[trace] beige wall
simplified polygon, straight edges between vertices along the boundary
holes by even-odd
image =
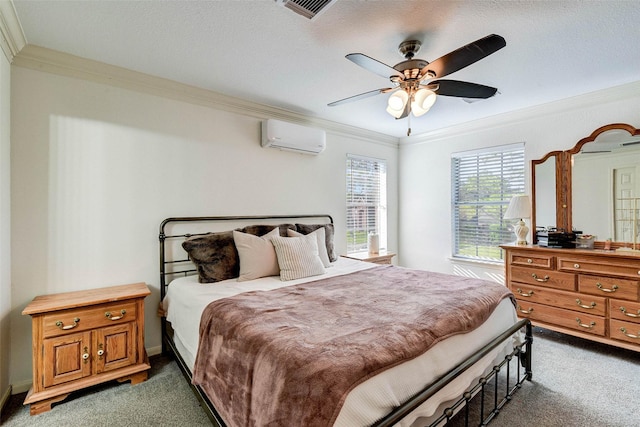
[[[0,407],[8,395],[10,380],[10,367],[9,363],[10,349],[10,327],[11,299],[11,238],[10,227],[11,223],[10,216],[10,66],[6,55],[0,54]]]
[[[529,170],[531,160],[541,158],[549,151],[569,149],[578,141],[602,125],[618,122],[628,123],[640,128],[640,82],[582,96],[473,122],[456,128],[440,131],[411,140],[401,141],[399,162],[400,166],[400,262],[403,266],[452,273],[465,274],[503,281],[503,265],[491,266],[456,262],[452,261],[451,184],[450,166],[452,153],[492,146],[525,142],[526,188],[530,194]]]
[[[153,290],[146,302],[146,345],[153,353],[160,350],[160,324],[155,312],[159,301],[158,274],[158,226],[164,218],[175,216],[328,213],[335,219],[338,252],[345,250],[345,161],[347,152],[386,159],[389,167],[389,247],[397,248],[397,146],[334,132],[327,133],[327,149],[319,157],[260,148],[260,118],[235,112],[229,112],[94,82],[13,66],[11,79],[12,183],[13,289],[12,293],[11,380],[16,391],[26,389],[31,379],[30,320],[19,313],[35,295],[143,281]]]

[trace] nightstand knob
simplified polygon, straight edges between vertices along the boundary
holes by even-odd
[[[533,260],[531,259],[527,259],[527,263],[531,264],[532,262],[533,264]]]
[[[580,265],[576,263],[575,265],[574,263],[574,268],[579,269],[580,267]]]

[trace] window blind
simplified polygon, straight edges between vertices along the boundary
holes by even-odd
[[[488,150],[454,154],[452,161],[452,187],[453,256],[487,260],[503,260],[503,255],[499,245],[514,240],[513,233],[510,228],[511,223],[502,219],[512,196],[524,193],[524,144],[513,144]]]
[[[386,191],[386,164],[384,160],[356,156],[348,154],[346,168],[347,224],[347,253],[359,252],[367,250],[368,233],[375,233],[379,235],[380,248],[386,248],[386,204],[387,200]]]

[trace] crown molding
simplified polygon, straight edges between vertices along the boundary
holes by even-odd
[[[2,38],[0,42],[3,51],[9,62],[11,63],[17,54],[26,44],[26,39],[13,4],[11,0],[0,0],[0,31]]]
[[[261,104],[225,95],[201,88],[150,75],[34,45],[27,44],[13,59],[13,65],[20,67],[96,82],[153,95],[262,119],[273,118],[310,126],[321,127],[329,133],[360,139],[397,148],[398,138],[356,127],[344,125],[331,121],[310,117],[300,113]]]
[[[640,81],[637,81],[559,100],[492,116],[432,131],[409,137],[399,138],[399,145],[415,145],[468,134],[475,132],[498,128],[529,120],[533,117],[553,116],[557,114],[604,104],[630,98],[640,98]]]

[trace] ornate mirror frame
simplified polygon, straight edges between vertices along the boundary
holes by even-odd
[[[536,243],[536,229],[537,223],[536,206],[537,202],[536,195],[536,168],[552,158],[555,158],[555,200],[556,228],[569,231],[573,229],[572,214],[573,187],[572,182],[572,159],[574,155],[580,152],[585,144],[595,141],[598,136],[606,132],[613,130],[622,130],[628,132],[630,137],[640,136],[640,130],[628,124],[622,123],[614,123],[602,126],[593,131],[590,135],[578,141],[573,148],[565,151],[553,151],[547,154],[541,159],[531,161],[531,178],[532,216],[531,220],[532,238],[533,242]],[[615,242],[614,247],[625,246],[625,242]]]

